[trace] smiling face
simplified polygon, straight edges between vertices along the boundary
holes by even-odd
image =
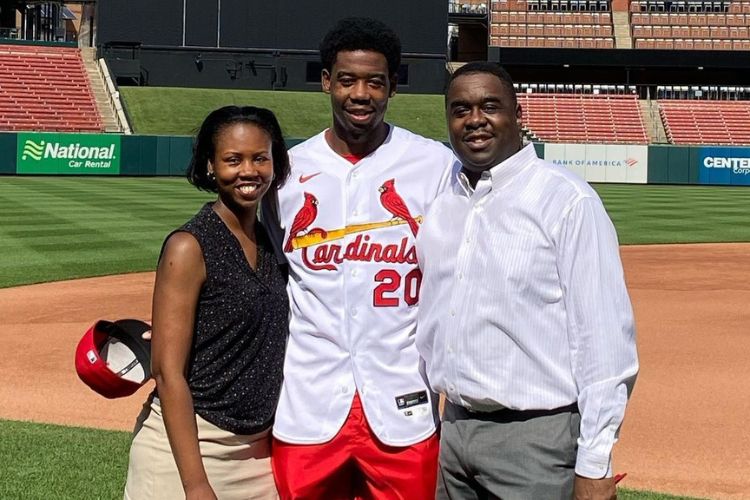
[[[215,138],[215,154],[208,166],[209,171],[214,173],[220,201],[229,208],[255,210],[260,200],[269,188],[273,178],[273,163],[271,138],[264,130],[250,123],[234,123],[221,128]]]
[[[521,149],[520,126],[521,108],[514,98],[508,86],[495,75],[488,73],[470,73],[456,77],[449,87],[446,99],[446,111],[451,145],[466,171],[477,174],[489,169],[508,158]]]
[[[395,94],[396,82],[395,74],[389,77],[387,58],[379,52],[365,50],[339,51],[330,71],[323,70],[321,79],[323,91],[331,96],[333,119],[333,130],[337,139],[346,144],[353,145],[378,146],[385,139],[388,129],[383,120],[387,109],[388,99]],[[353,151],[339,151],[333,143],[338,152],[349,153]]]

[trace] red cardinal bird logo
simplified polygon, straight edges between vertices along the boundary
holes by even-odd
[[[294,218],[288,239],[284,249],[286,253],[292,252],[293,248],[292,241],[298,234],[308,228],[317,217],[317,209],[318,201],[316,197],[312,194],[305,192],[303,205]]]
[[[395,180],[391,179],[384,182],[382,186],[378,190],[380,193],[380,200],[383,207],[395,217],[403,220],[407,222],[414,236],[416,237],[419,229],[419,225],[410,213],[408,208],[400,195],[396,192],[394,184]]]

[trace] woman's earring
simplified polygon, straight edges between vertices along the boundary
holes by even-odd
[[[215,175],[213,171],[209,171],[207,175],[207,177],[210,181],[214,182],[215,180]]]

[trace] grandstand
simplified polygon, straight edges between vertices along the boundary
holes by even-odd
[[[603,49],[624,48],[679,50],[750,50],[750,0],[716,1],[684,0],[680,1],[631,0],[626,11],[613,9],[614,2],[603,0],[493,0],[491,4],[490,31],[489,45],[503,47],[593,48]]]
[[[750,50],[750,1],[718,2],[652,2],[633,0],[630,5],[632,33],[635,48],[651,49],[700,50]]]
[[[532,138],[545,142],[610,143],[635,144],[647,144],[649,141],[636,95],[627,95],[565,94],[519,93],[519,99],[523,112],[522,121],[526,130]]]
[[[607,2],[598,0],[590,2],[583,0],[564,1],[561,6],[560,0],[555,0],[550,2],[534,0],[501,0],[492,2],[491,35],[489,44],[498,46],[542,48],[615,48],[613,20]]]
[[[690,100],[675,100],[659,99],[658,103],[660,114],[663,120],[669,142],[675,144],[700,144],[745,145],[750,144],[750,101]]]
[[[522,108],[524,129],[529,138],[545,142],[640,144],[654,143],[731,145],[750,144],[750,71],[750,0],[491,0],[486,22],[489,60],[500,61],[515,78]],[[463,20],[459,14],[453,18],[459,38]],[[462,3],[462,11],[479,10]],[[466,0],[470,4],[480,4],[482,0]]]
[[[451,39],[448,55],[455,61],[484,58],[501,62],[517,80],[525,131],[531,139],[546,142],[634,144],[660,143],[750,145],[750,0],[448,0],[447,9]],[[295,88],[299,90],[318,90],[319,68],[312,49],[299,47],[248,49],[230,49],[231,38],[220,42],[212,30],[191,32],[182,24],[182,44],[168,45],[161,38],[128,40],[133,28],[121,23],[122,13],[132,8],[126,1],[108,4],[106,16],[83,14],[83,9],[103,8],[103,3],[85,1],[69,9],[61,2],[29,2],[29,8],[17,8],[22,21],[0,13],[0,130],[97,132],[121,130],[107,115],[108,109],[117,107],[115,87],[102,91],[108,71],[91,65],[95,51],[108,60],[120,84],[165,85],[212,86],[234,88]],[[441,43],[416,38],[407,40],[414,47],[430,47],[404,57],[399,92],[421,92],[438,87],[431,51]],[[80,34],[70,30],[77,13],[80,18]],[[192,36],[203,45],[198,52],[190,48]],[[210,14],[211,7],[202,4],[196,15]],[[150,37],[157,32],[132,21]],[[89,22],[107,20],[97,27],[85,24]],[[421,12],[416,4],[409,15]],[[181,23],[179,15],[169,22]],[[314,44],[316,36],[303,43]],[[230,16],[222,22],[237,21]]]
[[[0,46],[0,129],[17,131],[24,130],[73,132],[103,132],[103,126],[79,50],[74,47],[44,46],[14,44]]]

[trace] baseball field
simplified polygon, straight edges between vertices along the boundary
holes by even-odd
[[[0,177],[0,353],[0,499],[120,499],[125,478],[129,433],[150,385],[129,398],[106,401],[76,379],[72,355],[79,337],[97,318],[150,317],[150,298],[155,264],[164,235],[190,217],[211,195],[197,191],[181,178]],[[750,498],[750,432],[743,421],[750,412],[750,365],[746,362],[750,349],[750,224],[748,220],[750,189],[700,186],[596,185],[620,236],[622,258],[636,317],[641,371],[615,451],[615,472],[628,472],[618,497],[628,499],[707,498]],[[208,91],[183,91],[177,106],[175,89],[123,89],[138,133],[190,134],[205,111],[230,102],[251,102],[276,109],[290,137],[306,137],[326,125],[331,112],[325,96],[318,94],[225,92],[223,97]],[[428,136],[444,138],[440,96],[396,96],[388,119]]]
[[[129,430],[150,386],[129,398],[111,401],[97,396],[77,380],[71,359],[81,333],[97,318],[150,317],[150,292],[155,262],[164,234],[191,215],[210,195],[193,190],[183,179],[0,177],[0,317],[0,349],[5,355],[0,371],[0,455],[0,498],[48,498],[51,490],[56,498],[118,498],[124,481]],[[750,380],[750,369],[745,360],[749,350],[750,243],[724,243],[750,241],[750,227],[746,219],[750,190],[702,187],[599,185],[598,189],[619,231],[626,275],[636,315],[642,369],[616,450],[615,471],[628,473],[621,498],[671,498],[652,491],[716,498],[746,498],[750,490],[748,433],[743,421],[750,407],[742,389]]]

